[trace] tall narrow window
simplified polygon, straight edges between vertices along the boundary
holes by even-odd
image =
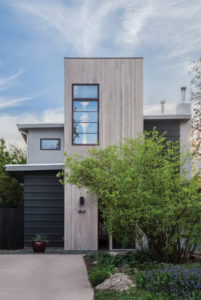
[[[98,84],[73,84],[72,89],[72,97],[73,95],[72,104],[73,113],[72,132],[72,141],[73,145],[94,145],[98,143],[98,135],[99,125],[98,121],[99,113],[99,88]]]

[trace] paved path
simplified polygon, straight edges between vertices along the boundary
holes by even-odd
[[[0,255],[0,299],[3,300],[76,300],[93,300],[93,291],[88,280],[86,268],[83,259],[81,255]]]

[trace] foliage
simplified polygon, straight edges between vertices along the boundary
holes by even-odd
[[[137,290],[136,292],[132,291],[122,292],[113,291],[95,292],[94,300],[99,300],[168,300],[186,300],[200,300],[201,298],[201,293],[198,291],[193,291],[190,297],[178,296],[173,296],[162,293],[152,293],[148,291],[142,290]]]
[[[196,61],[194,61],[194,63],[191,74],[192,76],[191,85],[192,89],[191,93],[191,97],[194,103],[194,111],[192,121],[192,142],[193,154],[197,155],[201,155],[201,58]]]
[[[201,264],[192,264],[178,265],[157,263],[152,261],[150,255],[142,252],[133,252],[128,252],[122,255],[111,255],[108,253],[98,253],[87,255],[83,258],[87,261],[91,263],[92,269],[99,270],[104,269],[105,262],[110,261],[110,265],[117,267],[121,266],[126,263],[127,264],[137,266],[138,272],[130,273],[137,285],[137,290],[129,289],[131,290],[125,292],[111,291],[100,291],[95,293],[95,300],[138,300],[151,299],[149,300],[182,299],[188,299],[196,300],[201,299]],[[93,262],[96,261],[97,264],[94,268]],[[106,278],[102,279],[102,281]]]
[[[154,294],[148,291],[142,290],[135,291],[133,290],[132,290],[124,292],[112,291],[96,292],[95,295],[94,299],[97,300],[165,300],[169,299],[169,300],[173,299],[172,297],[168,297],[167,299],[167,295],[164,295],[160,293],[154,293]]]
[[[145,265],[146,264],[153,264],[153,258],[150,252],[138,251],[130,251],[123,254],[111,255],[108,253],[101,253],[87,255],[85,256],[85,260],[90,262],[97,261],[99,265],[108,266],[112,269],[117,268],[115,267],[120,267],[123,265],[127,264],[132,268],[141,267]]]
[[[115,265],[113,260],[114,256],[112,256],[108,253],[104,252],[93,254],[87,255],[86,254],[84,258],[88,266],[89,272],[89,281],[90,279],[92,285],[97,285],[97,284],[102,282],[103,281],[108,277],[112,276],[115,272]],[[94,266],[93,263],[93,262],[95,262],[98,264]]]
[[[9,147],[6,147],[4,139],[0,139],[0,207],[18,207],[23,206],[23,189],[22,185],[18,182],[19,181],[9,174],[5,172],[4,165],[9,164],[21,164],[26,163],[26,156],[23,150],[19,147],[12,145],[8,148]]]
[[[84,256],[84,259],[89,262],[97,260],[98,261],[99,261],[105,258],[111,257],[111,255],[107,252],[103,252],[99,251],[101,252],[97,252],[90,254],[88,254]]]
[[[196,180],[186,181],[186,173],[183,166],[187,157],[179,150],[179,143],[175,143],[170,141],[166,141],[164,135],[160,136],[155,129],[152,133],[145,133],[144,136],[140,136],[134,140],[130,139],[126,141],[118,146],[109,146],[104,149],[100,149],[94,148],[89,151],[89,156],[85,158],[78,155],[72,156],[67,156],[65,164],[64,174],[64,180],[71,184],[75,184],[79,188],[83,187],[87,188],[88,192],[97,196],[99,208],[101,211],[108,234],[116,237],[121,241],[126,239],[132,241],[136,238],[140,241],[144,233],[148,240],[148,244],[149,248],[156,260],[178,263],[181,259],[181,257],[186,258],[188,252],[194,252],[196,244],[201,242],[200,229],[201,231],[201,199],[198,185]]]
[[[129,273],[136,272],[136,270],[142,270],[163,269],[168,267],[172,265],[171,264],[161,263],[154,261],[152,256],[151,256],[150,252],[136,251],[130,251],[124,254],[111,255],[108,253],[99,253],[87,255],[84,258],[88,265],[93,266],[94,262],[98,263],[98,266],[103,268],[107,274],[108,275],[110,276],[114,274],[116,270],[116,268],[120,268],[124,265],[129,265],[130,269]]]
[[[154,293],[159,292],[168,293],[169,295],[186,297],[192,295],[192,293],[196,294],[196,293],[201,295],[201,266],[197,266],[189,265],[181,266],[175,265],[177,266],[170,266],[167,268],[143,272],[139,272],[134,275],[134,279],[137,284],[138,288],[147,290]]]
[[[92,286],[96,286],[105,280],[108,276],[108,275],[106,271],[103,267],[104,266],[95,266],[91,268],[88,273],[89,279],[92,285]]]
[[[95,295],[94,299],[97,300],[130,300],[137,299],[133,296],[135,295],[134,291],[123,292],[113,291],[106,291],[102,292],[96,292]]]
[[[46,234],[42,233],[38,233],[36,234],[32,237],[32,241],[37,242],[43,242],[47,244],[48,242],[48,238]]]

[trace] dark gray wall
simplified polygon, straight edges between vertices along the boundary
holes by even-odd
[[[165,131],[167,131],[166,136],[168,140],[170,140],[174,141],[179,140],[180,136],[180,120],[144,120],[144,130],[148,131],[152,131],[154,126],[160,132],[158,133],[162,133]]]
[[[63,247],[64,245],[63,237],[64,233],[64,189],[56,177],[56,171],[48,171],[44,172],[25,172],[24,177],[24,246],[30,246],[31,238],[36,233],[44,233],[48,235],[49,242],[49,246]]]

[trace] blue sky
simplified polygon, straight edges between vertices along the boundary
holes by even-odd
[[[9,142],[19,141],[15,124],[19,122],[63,122],[63,87],[64,83],[63,72],[63,58],[70,56],[102,56],[144,56],[144,109],[146,113],[158,112],[160,99],[166,99],[168,103],[167,107],[168,111],[173,110],[173,106],[180,100],[180,86],[189,86],[190,77],[189,72],[193,60],[198,59],[201,55],[201,0],[169,0],[165,1],[157,0],[76,0],[72,1],[52,0],[0,0],[0,137],[4,137]]]

